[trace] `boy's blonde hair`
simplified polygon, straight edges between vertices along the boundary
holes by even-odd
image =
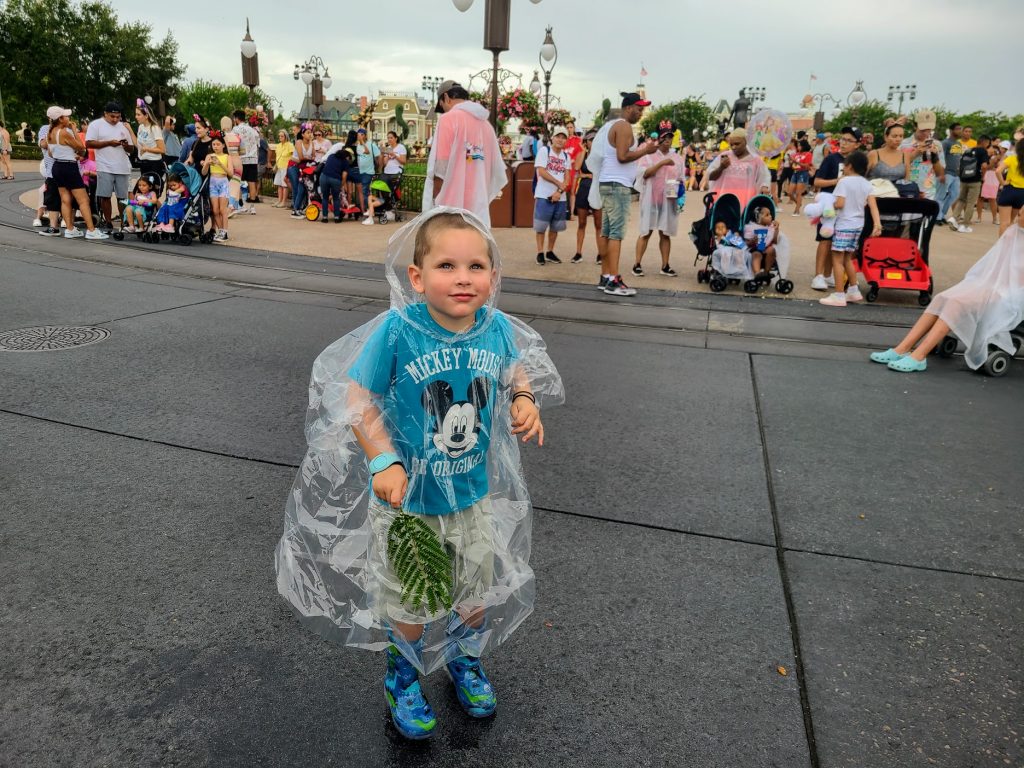
[[[470,230],[477,232],[484,240],[487,246],[489,259],[493,267],[495,262],[491,241],[480,233],[478,228],[461,215],[456,213],[440,213],[427,220],[417,231],[414,245],[413,262],[416,267],[422,268],[424,259],[431,249],[437,234],[442,231],[449,229]]]

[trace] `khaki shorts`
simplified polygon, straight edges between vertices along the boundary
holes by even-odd
[[[494,551],[491,503],[485,498],[465,509],[446,515],[418,515],[435,533],[451,557],[453,566],[454,586],[452,594],[454,608],[465,615],[483,607],[486,595],[492,586],[494,578]],[[447,615],[449,610],[442,608],[432,614],[425,601],[415,611],[401,602],[401,584],[387,559],[387,532],[398,511],[371,498],[368,512],[373,532],[368,554],[370,609],[384,622],[396,621],[409,624],[425,624]]]

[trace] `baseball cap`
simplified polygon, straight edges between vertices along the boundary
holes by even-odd
[[[55,120],[61,117],[69,116],[72,114],[72,110],[63,108],[59,106],[52,106],[47,109],[46,114],[47,118],[51,121]]]
[[[926,109],[921,109],[915,115],[915,122],[917,129],[935,129],[937,122],[936,115],[934,111]]]
[[[820,139],[824,139],[825,137],[825,133],[821,132],[820,132],[816,134],[816,138]]]
[[[106,104],[104,108],[104,112],[122,114],[123,112],[122,108],[120,103],[115,101],[111,101]]]
[[[634,105],[643,107],[650,106],[651,102],[642,98],[639,93],[634,92],[624,93],[623,91],[621,107],[623,108]]]
[[[1004,140],[1000,142],[1000,147],[1007,150],[1011,149],[1013,145],[1009,140]]]
[[[553,137],[559,135],[568,137],[568,133],[567,129],[563,126],[558,126],[553,129],[551,135]]]
[[[357,129],[357,134],[366,134],[367,132],[365,128],[361,128]]]
[[[856,140],[860,141],[862,137],[862,132],[858,128],[850,126],[841,128],[840,135],[844,134],[848,134],[853,135]]]
[[[436,111],[442,111],[443,109],[441,105],[441,98],[450,90],[455,87],[461,87],[461,84],[456,81],[448,79],[441,83],[437,91],[437,99]]]

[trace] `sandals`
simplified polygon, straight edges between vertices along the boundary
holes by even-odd
[[[870,354],[870,361],[887,365],[900,359],[902,356],[893,349],[890,348],[883,352],[874,352]]]
[[[908,373],[913,372],[924,372],[927,368],[927,360],[923,360],[919,361],[913,358],[909,354],[895,361],[888,363],[887,367],[891,370]]]

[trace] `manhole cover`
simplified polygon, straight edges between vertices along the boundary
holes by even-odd
[[[63,350],[95,343],[106,339],[110,334],[109,330],[100,327],[52,326],[39,326],[0,332],[0,351],[26,352]]]

